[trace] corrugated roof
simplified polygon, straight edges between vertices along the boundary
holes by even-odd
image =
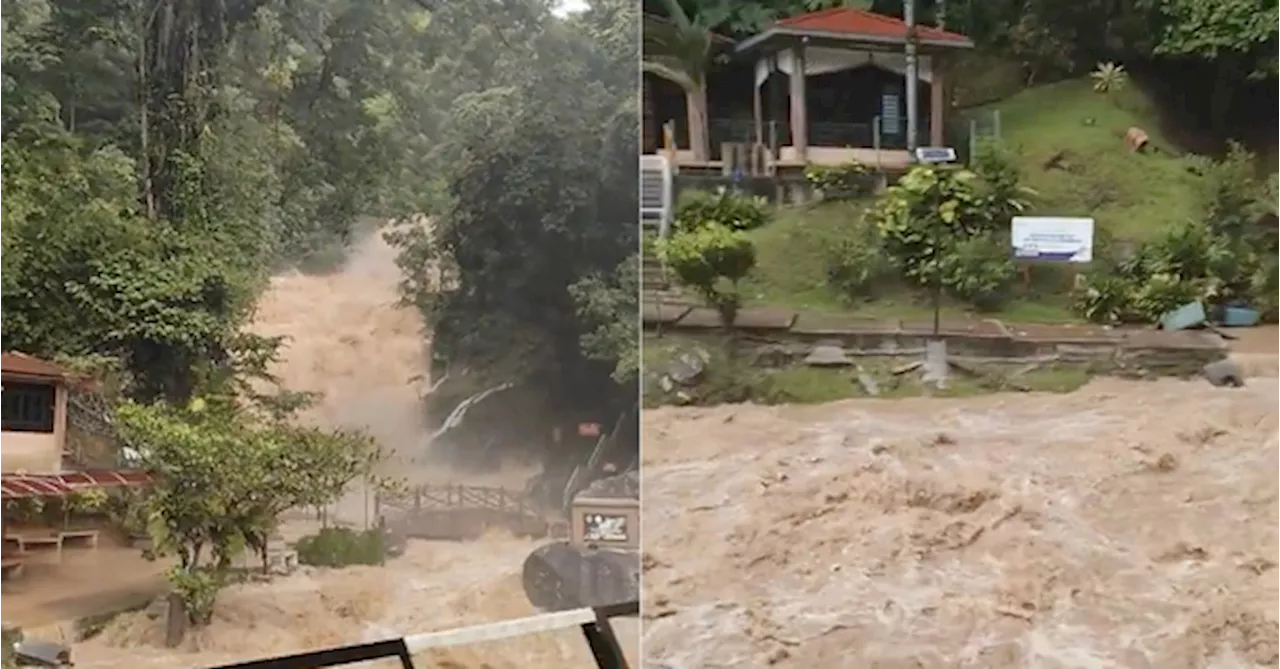
[[[95,470],[91,471],[71,471],[58,474],[3,474],[0,478],[0,495],[5,500],[39,497],[59,497],[84,489],[119,487],[135,487],[148,485],[152,480],[147,473],[137,470]]]
[[[839,7],[790,17],[779,21],[774,26],[797,31],[811,31],[847,35],[851,37],[864,36],[882,38],[906,39],[906,23],[899,19],[863,10]],[[920,39],[938,42],[952,42],[959,46],[966,46],[970,44],[969,38],[959,34],[927,26],[917,26],[917,35]]]
[[[76,376],[54,364],[23,353],[13,352],[5,352],[0,355],[0,372],[6,375],[15,375],[53,380],[63,380]]]

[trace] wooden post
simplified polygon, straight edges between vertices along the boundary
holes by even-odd
[[[934,54],[931,58],[930,107],[930,143],[936,147],[944,146],[946,141],[945,128],[946,106],[946,91],[947,79],[943,70],[943,62],[941,57]]]
[[[764,81],[757,81],[753,76],[753,107],[754,129],[755,132],[754,143],[759,144],[764,142],[763,110],[762,89],[768,80],[768,76],[769,70],[764,60],[760,60],[757,66],[757,73],[763,64],[766,75]]]
[[[790,75],[790,102],[792,138],[792,144],[800,161],[807,162],[808,139],[807,135],[808,123],[806,99],[805,64],[804,43],[798,43],[792,50],[792,71]]]

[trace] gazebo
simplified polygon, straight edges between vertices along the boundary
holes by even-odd
[[[836,8],[783,19],[758,35],[740,42],[735,49],[735,58],[753,58],[755,66],[753,109],[756,141],[772,145],[766,124],[774,126],[778,164],[838,165],[853,161],[890,167],[903,167],[911,161],[906,149],[905,92],[907,25],[899,19],[856,9]],[[928,100],[927,113],[920,113],[922,133],[918,145],[942,145],[948,107],[946,77],[949,56],[974,47],[968,37],[932,27],[916,26],[920,94],[916,100]],[[813,119],[810,105],[814,91],[806,83],[812,78],[838,73],[850,73],[843,83],[823,90],[823,119]]]

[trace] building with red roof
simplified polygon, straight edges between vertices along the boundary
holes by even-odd
[[[702,161],[694,160],[687,141],[687,115],[684,92],[670,82],[646,75],[646,151],[658,151],[664,123],[674,125],[677,147],[664,147],[679,168],[718,167],[724,143],[763,145],[767,147],[774,169],[797,171],[810,164],[835,165],[857,162],[889,169],[903,168],[912,160],[907,152],[905,54],[909,29],[902,20],[862,10],[839,7],[781,19],[762,32],[735,44],[730,56],[715,66],[708,77],[708,109],[711,157]],[[918,130],[916,146],[947,145],[948,69],[955,56],[974,47],[968,37],[936,27],[916,25]]]
[[[109,486],[142,485],[148,478],[140,472],[124,470],[77,470],[66,466],[68,422],[68,400],[71,390],[90,382],[87,378],[64,369],[56,364],[18,352],[4,352],[0,357],[0,395],[3,407],[3,423],[0,427],[0,479],[3,499],[61,496],[78,489]]]

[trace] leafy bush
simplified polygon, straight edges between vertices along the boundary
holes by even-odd
[[[831,252],[828,261],[828,282],[849,300],[856,300],[872,297],[876,287],[894,277],[898,269],[882,248],[877,230],[870,225],[857,225],[851,235],[841,240]]]
[[[689,232],[706,225],[721,225],[733,230],[746,231],[761,227],[772,220],[772,209],[765,198],[720,189],[716,191],[692,190],[681,193],[675,214],[675,231]]]
[[[300,564],[325,567],[344,567],[354,565],[382,565],[388,556],[388,548],[385,536],[380,529],[357,531],[346,528],[323,528],[318,534],[304,537],[297,542],[296,549]]]
[[[1003,236],[992,234],[982,234],[957,241],[941,259],[941,284],[954,296],[972,305],[980,311],[994,311],[1004,305],[1011,296],[1010,292],[1017,274],[1017,268],[1009,258],[1008,245]]]
[[[979,178],[976,185],[980,198],[977,206],[988,220],[988,230],[1006,230],[1013,217],[1020,215],[1026,211],[1036,193],[1021,183],[1021,177],[1014,152],[1000,142],[985,139],[977,144],[975,153],[971,161],[971,169]]]
[[[659,242],[658,249],[661,257],[682,283],[697,290],[711,306],[717,309],[725,326],[731,327],[741,304],[741,296],[737,285],[754,267],[756,260],[756,248],[751,239],[743,232],[721,224],[712,223],[690,231],[682,231]]]
[[[1191,301],[1203,299],[1203,282],[1184,279],[1176,275],[1167,273],[1161,273],[1153,275],[1135,287],[1131,297],[1131,307],[1133,315],[1145,322],[1157,322],[1162,315]]]
[[[920,285],[931,286],[939,277],[940,259],[957,240],[985,232],[989,226],[989,217],[982,207],[982,196],[978,189],[978,176],[968,170],[944,170],[926,166],[915,167],[883,193],[875,205],[867,211],[868,220],[874,224],[880,233],[884,250],[902,270],[905,278]]]
[[[1132,281],[1120,276],[1099,272],[1085,278],[1077,283],[1071,294],[1073,311],[1089,322],[1105,324],[1118,324],[1131,320],[1132,306]]]
[[[805,179],[810,186],[821,193],[824,200],[854,199],[871,195],[875,190],[877,178],[872,170],[866,166],[856,162],[851,162],[843,165],[830,167],[815,165],[806,166]]]
[[[167,576],[175,593],[178,594],[183,603],[188,620],[192,625],[201,626],[209,624],[212,620],[216,599],[219,592],[226,583],[225,573],[212,567],[199,567],[188,570],[175,566],[168,570]]]

